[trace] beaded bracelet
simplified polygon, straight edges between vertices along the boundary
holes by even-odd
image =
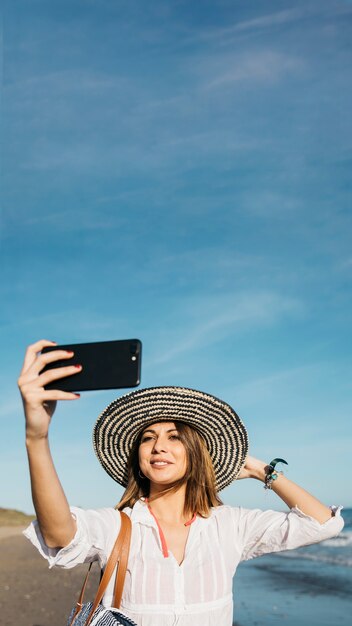
[[[275,458],[266,466],[265,471],[265,480],[264,489],[268,490],[272,490],[273,482],[277,479],[279,475],[284,473],[281,471],[277,471],[275,468],[278,463],[283,463],[287,465],[289,464],[283,459],[279,458]]]

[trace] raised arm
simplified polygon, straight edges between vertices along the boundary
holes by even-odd
[[[272,484],[272,489],[287,505],[290,509],[296,506],[304,513],[312,517],[322,524],[332,517],[332,511],[304,489],[287,478],[283,475],[279,475],[277,479]],[[266,471],[267,464],[253,457],[248,456],[245,465],[241,471],[239,478],[253,478],[265,483]]]
[[[26,353],[22,370],[18,380],[18,384],[23,402],[26,424],[26,443],[29,465],[33,503],[42,535],[48,547],[62,547],[67,545],[74,536],[76,529],[76,524],[71,514],[67,500],[53,463],[49,445],[48,434],[50,422],[55,409],[57,400],[71,400],[78,399],[79,395],[73,393],[56,390],[45,390],[44,386],[50,382],[77,373],[77,366],[70,365],[40,373],[46,364],[61,359],[72,359],[73,353],[59,350],[41,354],[40,351],[46,346],[54,346],[53,342],[42,340],[28,347]]]

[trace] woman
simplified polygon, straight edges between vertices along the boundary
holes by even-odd
[[[121,609],[140,626],[231,626],[233,617],[232,578],[239,562],[264,554],[314,543],[338,534],[344,525],[339,510],[328,508],[311,495],[263,462],[247,455],[247,436],[243,424],[231,407],[213,396],[184,388],[163,387],[136,391],[121,397],[107,407],[99,417],[94,429],[94,447],[101,463],[111,477],[126,488],[118,509],[123,509],[132,520],[132,539]],[[49,425],[57,400],[75,400],[78,394],[60,391],[45,391],[44,384],[77,372],[77,365],[41,372],[47,363],[73,355],[59,350],[41,355],[42,347],[54,344],[43,340],[28,348],[19,381],[26,418],[26,437],[33,498],[37,520],[25,533],[51,565],[71,568],[77,564],[97,560],[104,568],[120,527],[120,512],[112,508],[85,511],[69,506],[54,467],[48,443]],[[250,510],[222,505],[217,492],[237,478],[255,478],[275,492],[290,508],[288,512]],[[111,606],[113,590],[111,581],[103,600],[105,606]]]

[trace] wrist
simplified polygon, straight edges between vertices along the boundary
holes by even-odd
[[[272,490],[278,478],[283,474],[282,470],[277,470],[276,468],[277,464],[283,464],[287,465],[287,463],[284,459],[278,458],[274,458],[265,468],[265,473],[264,488]]]
[[[26,429],[25,437],[25,441],[27,449],[33,447],[43,445],[47,445],[48,441],[48,433],[37,433],[31,432],[31,430],[30,429]]]
[[[267,464],[263,463],[265,462],[259,462],[256,467],[252,469],[251,473],[251,477],[264,483],[265,481]]]

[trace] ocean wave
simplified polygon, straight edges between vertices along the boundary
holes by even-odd
[[[348,532],[343,532],[339,535],[333,538],[326,540],[321,544],[324,546],[326,546],[335,548],[339,547],[352,546],[352,532],[346,531]]]
[[[346,555],[340,552],[337,554],[328,554],[320,552],[309,552],[302,549],[294,551],[287,551],[280,553],[276,555],[285,558],[298,559],[308,560],[318,562],[322,562],[333,565],[337,565],[347,567],[352,567],[352,553],[346,554]]]

